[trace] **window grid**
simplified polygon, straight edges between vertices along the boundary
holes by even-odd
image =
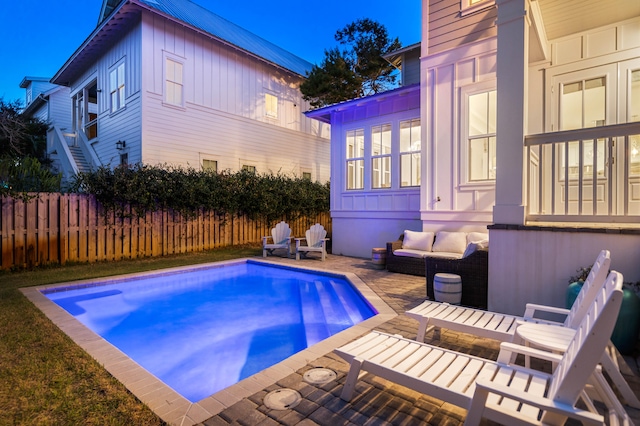
[[[346,137],[346,144],[347,150],[346,154],[347,178],[347,189],[351,190],[356,189],[364,189],[364,129],[347,130]]]
[[[377,125],[371,127],[371,142],[372,164],[372,188],[391,188],[391,124],[383,124]]]
[[[495,180],[496,172],[496,111],[497,102],[495,89],[490,91],[473,94],[468,97],[467,131],[468,159],[468,180],[475,182],[480,181]]]
[[[419,186],[421,178],[421,128],[420,119],[400,121],[400,169],[401,177],[400,186],[404,187]]]
[[[110,73],[110,90],[111,112],[117,111],[125,106],[125,65],[123,61],[114,69]]]
[[[267,117],[272,118],[278,118],[278,98],[274,95],[266,92],[265,97],[265,113]]]
[[[165,84],[165,102],[173,105],[182,106],[184,105],[183,74],[183,64],[172,59],[166,57]]]

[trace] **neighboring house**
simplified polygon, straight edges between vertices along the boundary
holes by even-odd
[[[80,148],[74,147],[72,143],[56,146],[56,140],[74,140],[71,136],[72,121],[70,113],[71,109],[71,101],[69,88],[50,83],[50,78],[26,76],[20,83],[20,87],[25,89],[25,107],[22,113],[28,116],[40,119],[48,124],[47,137],[47,152],[52,161],[53,168],[60,171],[67,170],[67,174],[62,176],[67,182],[78,169],[84,171],[89,169],[89,165],[81,160],[84,158],[81,152],[75,152]],[[74,156],[74,152],[78,158],[77,162],[62,165],[61,161]],[[58,151],[64,151],[63,155],[58,153]]]
[[[98,26],[50,81],[70,88],[72,122],[70,131],[75,137],[71,143],[81,148],[91,166],[107,165],[113,167],[126,163],[165,164],[222,171],[246,169],[261,172],[280,172],[324,182],[329,180],[329,126],[303,116],[309,104],[303,101],[299,86],[311,64],[187,0],[136,0],[124,1],[104,0]]]
[[[307,113],[337,127],[332,127],[332,188],[333,252],[367,257],[372,247],[380,247],[407,228],[418,230],[489,230],[489,308],[522,315],[526,301],[562,305],[568,279],[577,268],[590,265],[603,247],[612,250],[612,268],[623,272],[627,281],[640,281],[640,153],[640,3],[635,0],[585,0],[577,4],[560,0],[423,0],[420,85],[421,171],[419,202],[399,206],[396,186],[381,189],[368,184],[376,174],[374,154],[365,129],[364,148],[359,156],[363,185],[351,186],[347,153],[351,134],[373,122],[390,122],[383,114],[361,115],[369,97]],[[345,210],[349,210],[348,221],[361,224],[356,235],[340,236],[341,222],[347,223]],[[401,169],[399,150],[394,158],[392,145],[391,177]],[[343,118],[351,113],[356,117],[346,124]],[[379,237],[374,242],[367,235]]]

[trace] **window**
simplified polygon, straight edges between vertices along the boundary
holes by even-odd
[[[278,118],[278,98],[274,95],[266,92],[265,97],[265,113],[267,117],[272,118]]]
[[[256,167],[252,165],[242,165],[242,169],[243,171],[247,171],[253,173],[257,172],[256,171]]]
[[[467,100],[467,126],[466,130],[467,142],[468,176],[468,181],[478,181],[495,180],[496,174],[496,109],[497,105],[496,90],[468,95]]]
[[[391,124],[384,124],[372,126],[371,131],[372,178],[372,188],[391,188]]]
[[[400,121],[400,168],[401,178],[400,187],[420,186],[421,170],[421,128],[420,119]]]
[[[125,154],[120,154],[120,166],[126,167],[128,164],[128,153],[123,153]]]
[[[561,90],[560,123],[560,130],[568,130],[604,126],[606,122],[606,81],[604,76],[590,79],[563,84]],[[581,142],[576,141],[570,142],[566,148],[567,163],[569,170],[569,178],[577,179],[579,175],[580,164],[582,164],[584,178],[593,178],[594,156],[596,157],[596,175],[603,177],[605,173],[605,164],[606,158],[605,141],[601,138],[594,147],[593,141],[582,141],[582,162],[580,158]],[[560,151],[560,176],[565,177],[565,149],[558,147]]]
[[[203,159],[202,162],[202,170],[204,171],[217,172],[218,170],[218,166],[217,161],[213,160]]]
[[[166,57],[165,82],[165,102],[169,104],[180,106],[184,106],[183,87],[183,64],[172,59]]]
[[[310,173],[312,172],[303,172],[302,175],[302,179],[305,180],[311,181],[312,174]]]
[[[492,6],[495,4],[495,0],[461,0],[461,15],[464,16]]]
[[[635,122],[640,121],[640,69],[631,72],[630,85],[630,98],[629,105],[628,122]],[[634,135],[630,137],[630,174],[635,176],[640,175],[640,135]]]
[[[364,189],[364,129],[357,129],[355,130],[350,130],[346,132],[346,144],[347,150],[346,154],[347,176],[347,189]]]
[[[109,79],[111,110],[112,113],[124,107],[125,103],[125,65],[123,61],[111,70]]]

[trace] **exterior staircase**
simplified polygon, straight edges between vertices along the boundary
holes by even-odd
[[[80,147],[78,146],[69,146],[69,150],[78,168],[78,172],[82,173],[85,172],[90,172],[91,168],[90,164],[86,159]]]

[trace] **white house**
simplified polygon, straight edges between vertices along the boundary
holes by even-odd
[[[421,136],[419,189],[405,186],[406,167],[401,155],[415,154],[401,149],[402,122],[409,119],[400,94],[415,94],[410,87],[309,112],[309,116],[332,124],[332,212],[334,232],[333,252],[364,257],[401,234],[403,230],[489,230],[489,309],[521,314],[526,302],[563,305],[567,280],[580,267],[590,265],[603,247],[612,251],[612,268],[623,272],[627,281],[640,281],[640,34],[640,3],[635,0],[586,0],[578,3],[556,0],[423,0],[423,20],[420,62],[419,119]],[[389,128],[390,154],[379,154],[377,134]],[[389,184],[379,185],[377,164],[389,164]],[[341,239],[339,230],[347,228],[355,232]]]
[[[104,0],[97,27],[51,79],[52,83],[68,87],[72,104],[68,110],[72,118],[68,131],[59,133],[53,149],[59,151],[62,145],[78,146],[84,158],[91,166],[108,165],[113,167],[124,163],[167,164],[217,170],[238,170],[243,168],[260,172],[280,172],[324,182],[329,179],[329,126],[306,117],[303,113],[308,107],[298,88],[311,64],[188,0]],[[75,153],[69,160],[71,164],[82,161]]]

